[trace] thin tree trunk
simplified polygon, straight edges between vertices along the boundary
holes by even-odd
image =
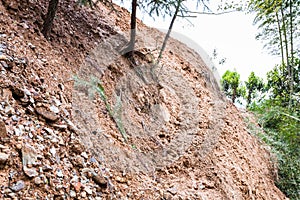
[[[278,29],[279,34],[280,44],[281,56],[282,64],[285,65],[284,56],[283,42],[282,37],[282,32],[281,28],[280,23],[278,12],[276,12],[276,17]]]
[[[172,19],[167,33],[164,39],[163,44],[161,49],[157,60],[156,63],[157,64],[159,63],[161,58],[162,58],[162,55],[166,47],[167,42],[170,36],[172,29],[178,13],[179,11],[182,0],[178,0],[175,12]]]
[[[292,0],[290,0],[290,43],[291,53],[290,51],[291,57],[291,62],[293,66],[294,62],[294,53],[293,50],[294,52],[293,44],[294,46],[293,41],[293,27],[294,29],[293,24],[293,13]]]
[[[131,18],[131,22],[130,26],[131,28],[130,39],[129,48],[129,52],[133,53],[134,48],[135,46],[136,30],[136,14],[137,4],[137,0],[132,0],[132,7]]]
[[[290,107],[291,93],[292,86],[291,71],[291,67],[289,61],[289,52],[288,47],[289,43],[287,37],[287,25],[285,21],[284,13],[282,5],[281,6],[280,8],[282,17],[283,25],[283,32],[284,38],[285,42],[284,40],[285,45],[286,61],[288,74],[289,90],[289,105]]]
[[[291,77],[289,78],[291,78],[290,82],[291,80],[290,87],[290,100],[289,104],[290,106],[292,102],[292,98],[294,87],[293,89],[294,79],[294,74],[293,70],[294,64],[294,55],[293,44],[294,46],[293,41],[293,13],[292,4],[292,0],[289,1],[290,5],[290,47],[291,53],[290,51],[291,58],[291,62],[290,73]]]
[[[237,88],[233,88],[232,102],[235,103],[236,96],[237,92]]]
[[[248,107],[251,103],[251,97],[253,92],[252,89],[253,88],[249,89],[247,99],[247,105]]]
[[[56,11],[57,11],[57,7],[59,2],[59,0],[50,0],[49,2],[48,9],[45,21],[44,22],[42,30],[42,33],[46,39],[48,39],[53,23]]]
[[[282,20],[283,26],[282,30],[283,28],[283,33],[285,46],[286,60],[287,67],[288,69],[288,73],[290,73],[289,66],[289,56],[288,45],[287,32],[286,28],[287,28],[286,24],[283,10],[282,5],[280,9],[281,10]]]

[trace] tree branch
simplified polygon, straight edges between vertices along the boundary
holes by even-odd
[[[197,14],[202,15],[219,15],[226,14],[234,12],[238,12],[235,10],[229,10],[231,11],[217,12],[218,13],[214,12],[203,12],[191,11],[187,11],[187,13]]]
[[[188,18],[186,17],[195,18],[198,16],[186,15],[177,15],[177,17]]]

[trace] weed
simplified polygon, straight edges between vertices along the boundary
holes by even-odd
[[[105,92],[105,90],[102,84],[101,85],[101,81],[94,77],[91,77],[90,81],[88,82],[75,76],[74,78],[75,82],[75,86],[80,86],[86,88],[87,88],[88,96],[91,100],[94,96],[95,92],[99,94],[101,99],[104,103],[107,110],[110,116],[113,120],[117,126],[118,129],[125,141],[126,142],[128,141],[127,136],[122,120],[122,110],[121,93],[120,96],[116,95],[116,102],[115,106],[112,107],[109,103],[108,98]]]

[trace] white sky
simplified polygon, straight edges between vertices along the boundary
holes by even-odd
[[[246,80],[251,71],[254,71],[256,75],[265,78],[266,72],[271,70],[274,66],[280,62],[280,58],[277,56],[271,56],[265,48],[264,50],[262,41],[255,40],[255,36],[258,32],[257,28],[252,24],[254,16],[249,14],[245,14],[240,12],[236,12],[222,15],[198,15],[197,18],[188,18],[192,23],[193,25],[186,20],[178,18],[173,27],[173,32],[177,32],[182,34],[189,38],[203,48],[208,55],[212,56],[213,50],[216,49],[219,56],[219,58],[226,58],[225,64],[220,66],[216,65],[220,76],[228,69],[232,70],[236,69],[241,75],[241,80]],[[171,20],[170,18],[162,19],[157,18],[154,20],[146,15],[138,11],[138,17],[147,25],[156,28],[163,29],[167,29]]]

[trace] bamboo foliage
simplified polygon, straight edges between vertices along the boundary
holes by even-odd
[[[259,26],[257,27],[262,31],[257,35],[257,39],[261,39],[266,41],[266,46],[270,49],[273,54],[281,54],[281,64],[286,68],[287,74],[287,78],[289,85],[290,102],[294,93],[294,86],[295,82],[300,80],[294,80],[294,76],[295,70],[298,71],[295,61],[295,56],[299,50],[295,48],[295,41],[299,42],[300,36],[298,28],[300,24],[300,2],[296,0],[251,0],[249,6],[249,10],[256,13],[256,17],[253,23]]]

